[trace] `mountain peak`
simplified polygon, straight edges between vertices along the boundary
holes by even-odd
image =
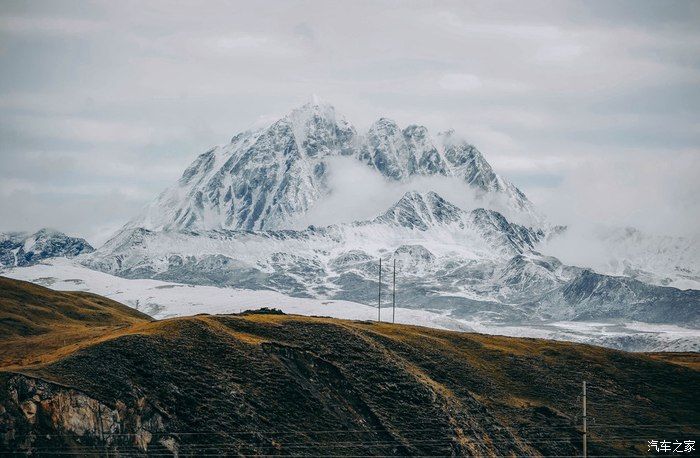
[[[399,205],[403,202],[447,202],[440,195],[433,191],[424,192],[414,191],[407,191],[395,205]]]
[[[393,134],[400,131],[397,123],[393,120],[385,117],[381,117],[373,123],[370,127],[370,132],[379,132],[389,134]]]
[[[532,205],[517,188],[497,175],[476,148],[463,141],[457,142],[453,132],[434,139],[423,125],[412,124],[402,130],[395,121],[385,117],[378,119],[365,134],[358,134],[354,127],[328,103],[313,95],[309,102],[294,109],[265,128],[235,136],[232,142],[201,155],[184,173],[179,182],[165,192],[138,217],[126,226],[161,230],[184,229],[244,229],[249,230],[282,229],[295,217],[302,215],[320,200],[328,196],[330,191],[327,174],[329,157],[342,156],[353,157],[392,181],[406,181],[415,176],[457,176],[481,195],[493,197],[496,192],[505,197],[508,205],[515,210],[529,212]],[[439,201],[431,197],[428,201],[435,204]]]
[[[286,117],[298,115],[303,113],[320,115],[326,117],[333,117],[337,116],[335,108],[332,104],[316,95],[312,95],[310,99],[306,103],[291,110],[291,111]]]
[[[95,250],[86,240],[76,237],[71,237],[57,230],[46,228],[42,228],[34,233],[24,232],[0,233],[0,266],[25,266],[38,262],[43,259],[55,257],[73,257],[83,253],[89,253]]]
[[[294,124],[304,124],[314,118],[319,118],[335,120],[336,116],[336,112],[334,107],[330,105],[315,105],[310,103],[294,109],[282,119],[290,121]]]
[[[326,106],[331,105],[330,102],[315,93],[313,93],[310,98],[309,102],[307,103],[312,104],[318,106]]]
[[[403,195],[401,199],[386,212],[375,219],[376,222],[394,224],[413,229],[426,230],[430,227],[439,224],[447,224],[459,221],[464,212],[454,205],[448,202],[436,193],[432,191],[426,193],[422,193],[415,191],[409,191]]]
[[[405,137],[412,138],[424,138],[429,136],[428,129],[424,126],[420,125],[412,124],[403,129],[403,133]]]

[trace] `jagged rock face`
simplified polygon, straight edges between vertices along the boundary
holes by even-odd
[[[374,222],[393,225],[405,228],[426,231],[438,227],[452,227],[456,231],[464,231],[471,230],[476,231],[483,240],[487,242],[494,251],[508,255],[520,253],[534,249],[536,243],[542,240],[546,234],[541,230],[536,230],[519,225],[510,223],[503,215],[496,211],[480,208],[467,212],[448,202],[434,192],[422,193],[410,192],[405,194],[400,201],[383,214],[375,218]]]
[[[185,172],[177,184],[160,195],[145,212],[127,225],[154,230],[193,230],[236,229],[255,230],[288,228],[294,218],[304,214],[330,192],[328,180],[328,157],[351,156],[379,172],[389,180],[404,181],[414,176],[455,176],[464,180],[465,185],[487,200],[498,197],[510,208],[523,212],[535,214],[531,204],[517,188],[496,174],[478,150],[449,132],[432,138],[425,127],[412,125],[402,130],[393,121],[383,118],[373,124],[367,133],[362,135],[330,105],[311,103],[295,110],[266,128],[253,132],[244,132],[234,137],[230,144],[215,148],[200,156]]]
[[[409,192],[402,197],[402,199],[393,206],[386,212],[375,219],[376,222],[392,224],[410,229],[427,230],[432,227],[439,225],[444,225],[462,222],[462,227],[464,227],[463,219],[467,213],[457,207],[441,198],[438,194],[431,192],[424,194],[416,192]]]
[[[511,249],[518,253],[534,250],[536,244],[545,237],[545,233],[540,229],[536,230],[508,222],[504,216],[496,211],[481,209],[476,209],[471,212],[470,216],[474,225],[479,228],[485,239],[490,240],[492,245],[495,249],[506,250]]]
[[[693,328],[700,328],[700,291],[694,290],[683,291],[678,289],[649,285],[633,279],[598,274],[584,268],[580,273],[571,280],[528,306],[532,308],[536,314],[543,317],[554,316],[559,319],[574,320],[594,320],[603,317],[610,319],[620,318],[643,322],[651,322],[674,323]]]
[[[432,141],[426,127],[413,125],[401,130],[395,122],[386,118],[382,118],[371,126],[359,152],[358,158],[374,168],[387,177],[396,180],[404,180],[415,175],[448,175],[449,171],[447,163]]]
[[[505,200],[507,206],[527,212],[532,212],[532,205],[522,191],[505,179],[496,174],[478,149],[467,143],[456,138],[453,130],[439,134],[444,147],[444,156],[451,165],[453,170],[452,174],[461,177],[473,188],[486,195]]]
[[[264,129],[254,132],[244,132],[234,137],[230,144],[214,148],[201,156],[186,170],[177,184],[160,195],[144,214],[129,226],[168,230],[179,229],[205,230],[222,228],[252,230],[282,227],[293,215],[302,214],[327,191],[325,156],[352,154],[355,129],[336,114],[332,107],[313,105],[298,109]]]
[[[73,257],[77,255],[94,251],[93,247],[86,241],[81,238],[70,237],[60,232],[48,229],[42,229],[33,234],[21,232],[15,232],[0,234],[0,266],[27,266],[47,258],[58,257]]]
[[[402,245],[393,252],[392,259],[396,259],[396,268],[406,272],[411,272],[412,275],[420,276],[430,271],[437,258],[427,249],[421,245]]]
[[[119,449],[122,453],[137,454],[159,451],[176,452],[174,440],[166,434],[160,436],[158,441],[153,441],[153,435],[164,432],[166,423],[160,413],[146,402],[144,398],[134,400],[132,406],[120,401],[108,405],[83,392],[39,379],[17,374],[8,375],[5,380],[0,380],[4,389],[0,396],[0,430],[4,433],[0,443],[0,450],[20,450],[42,454],[47,450],[60,450],[67,454],[73,451],[79,454],[87,448],[100,449]]]

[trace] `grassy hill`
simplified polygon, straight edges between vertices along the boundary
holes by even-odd
[[[16,320],[21,330],[1,334],[0,341],[32,340],[34,347],[6,360],[0,372],[0,449],[49,453],[61,451],[88,455],[119,451],[123,454],[160,453],[200,456],[209,454],[286,455],[580,455],[581,381],[588,381],[589,451],[590,455],[629,455],[647,453],[647,440],[697,440],[700,426],[697,404],[700,374],[695,368],[696,355],[685,354],[681,365],[650,355],[634,354],[578,344],[445,331],[420,327],[265,313],[186,317],[153,322],[119,304],[90,295],[60,293],[53,303],[50,290],[20,282],[2,281],[0,288],[25,291],[24,297],[0,302],[1,317],[24,315],[40,334],[27,332],[23,320]],[[85,328],[86,336],[63,346],[54,341],[63,333],[64,318],[67,325]],[[21,308],[22,303],[45,307],[36,316]]]
[[[150,317],[128,306],[94,294],[82,292],[58,292],[32,283],[0,277],[0,367],[19,366],[32,362],[38,362],[56,350],[69,348],[70,345],[86,342],[89,338],[103,335],[118,327],[125,327],[136,323],[152,321]]]

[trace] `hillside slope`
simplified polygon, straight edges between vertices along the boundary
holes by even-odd
[[[152,320],[149,316],[130,307],[98,295],[84,292],[59,292],[28,282],[0,277],[0,347],[0,365],[22,364],[56,349],[103,334],[116,327],[123,327]]]
[[[237,315],[199,316],[105,327],[102,335],[92,337],[34,363],[0,371],[0,453],[7,450],[42,452],[68,451],[81,454],[177,452],[182,455],[227,454],[384,455],[572,455],[580,453],[580,386],[583,379],[589,382],[590,453],[606,455],[646,453],[646,439],[696,439],[700,423],[695,403],[700,372],[644,356],[583,345],[452,332],[418,327],[257,312]]]

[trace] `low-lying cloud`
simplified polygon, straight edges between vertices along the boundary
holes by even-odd
[[[535,201],[545,213],[558,223],[583,228],[631,226],[649,233],[687,236],[700,234],[700,201],[698,197],[699,188],[697,178],[700,174],[700,152],[690,151],[683,153],[638,154],[634,161],[626,157],[589,158],[567,172],[556,189],[544,188],[537,191]]]
[[[475,193],[457,177],[416,177],[404,182],[390,181],[378,172],[367,166],[356,159],[347,157],[333,157],[326,160],[328,171],[329,196],[321,200],[308,212],[294,223],[294,227],[303,228],[312,225],[322,226],[370,219],[384,212],[397,202],[408,191],[426,192],[433,191],[460,208],[468,210],[484,204],[477,201]]]

